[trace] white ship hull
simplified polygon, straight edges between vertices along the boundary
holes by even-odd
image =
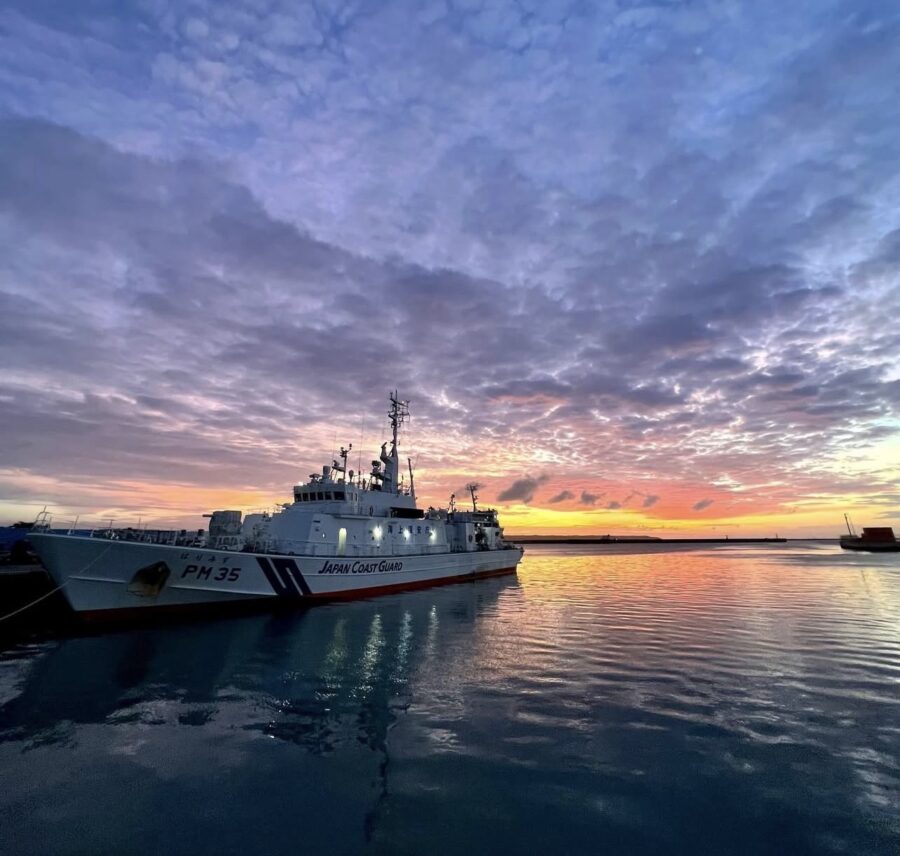
[[[34,534],[30,539],[48,572],[75,612],[87,619],[121,618],[130,615],[244,604],[266,605],[310,603],[321,600],[350,599],[515,572],[522,555],[520,547],[411,555],[329,556],[277,555],[182,547],[66,535]]]

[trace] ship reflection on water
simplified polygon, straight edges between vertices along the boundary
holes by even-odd
[[[900,567],[886,557],[838,555],[836,547],[790,546],[684,551],[532,547],[517,578],[504,578],[283,614],[246,617],[24,644],[0,653],[0,765],[7,785],[0,796],[0,849],[6,852],[321,852],[460,853],[509,851],[626,852],[892,852],[900,839],[897,808],[900,719]]]
[[[484,614],[497,612],[499,599],[517,594],[515,577],[362,602],[320,607],[303,612],[249,617],[70,638],[12,649],[0,658],[0,766],[28,771],[0,801],[0,818],[25,849],[84,852],[83,831],[90,830],[88,851],[133,850],[135,830],[144,830],[147,853],[170,844],[181,850],[184,835],[190,836],[199,809],[223,825],[213,836],[216,840],[246,840],[247,846],[288,847],[300,834],[308,845],[332,846],[346,836],[347,844],[372,835],[380,802],[387,792],[387,738],[390,727],[409,704],[409,685],[419,671],[440,667],[435,661],[452,655],[459,634],[481,634]],[[174,792],[164,820],[152,809],[162,788]],[[440,613],[454,618],[456,631],[440,635]],[[273,815],[262,832],[255,825],[280,805],[285,814]],[[97,770],[98,777],[83,782],[78,770]],[[78,836],[69,825],[77,817]],[[72,767],[59,767],[60,756]]]

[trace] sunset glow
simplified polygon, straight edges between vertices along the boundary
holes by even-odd
[[[211,509],[271,509],[352,441],[351,461],[365,473],[385,438],[388,389],[412,400],[400,453],[413,459],[419,504],[442,506],[476,480],[482,504],[499,508],[508,534],[838,536],[846,511],[860,525],[900,525],[900,97],[900,23],[889,7],[836,1],[633,7],[629,4],[501,4],[472,12],[449,5],[389,2],[366,9],[325,5],[302,15],[289,3],[146,2],[127,4],[8,3],[0,13],[0,403],[0,522],[31,518],[47,505],[56,519],[200,528]]]

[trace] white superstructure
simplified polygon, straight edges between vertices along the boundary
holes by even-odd
[[[239,511],[213,511],[205,539],[172,539],[175,543],[150,543],[137,532],[133,537],[109,530],[94,537],[37,532],[30,539],[49,572],[77,612],[96,617],[149,608],[183,608],[266,599],[298,601],[345,598],[514,572],[523,550],[505,540],[495,510],[478,510],[476,485],[470,485],[472,511],[458,511],[451,496],[450,509],[417,508],[413,471],[408,459],[409,485],[403,484],[398,444],[399,428],[408,417],[408,403],[390,395],[391,442],[384,444],[367,477],[348,469],[347,460],[352,445],[341,449],[339,458],[293,489],[293,501],[274,514],[241,515]]]

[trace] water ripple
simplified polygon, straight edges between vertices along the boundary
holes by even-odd
[[[295,851],[299,840],[311,851],[414,853],[496,852],[895,853],[900,843],[900,560],[846,555],[830,544],[705,549],[530,548],[517,579],[494,580],[279,615],[121,632],[13,647],[0,655],[0,767],[15,786],[0,793],[0,827],[21,852]]]

